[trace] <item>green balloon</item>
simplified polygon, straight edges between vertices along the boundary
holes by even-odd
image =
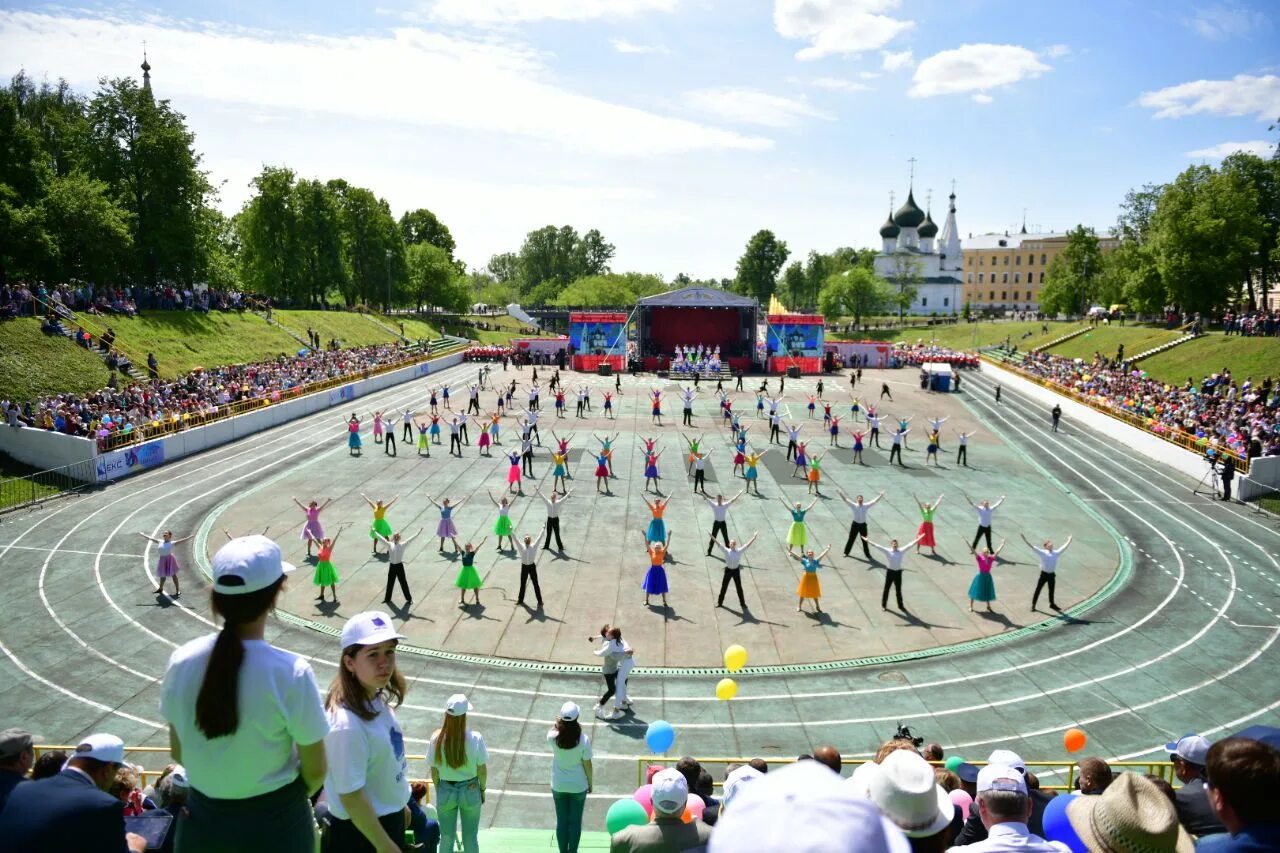
[[[648,824],[648,816],[644,807],[633,799],[628,798],[618,800],[609,807],[606,817],[606,829],[611,835],[628,826]]]
[[[952,756],[947,758],[944,765],[947,770],[952,772],[956,772],[959,766],[964,763],[964,759],[959,756]]]

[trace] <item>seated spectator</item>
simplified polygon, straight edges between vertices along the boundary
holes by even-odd
[[[955,841],[955,845],[972,845],[987,838],[987,829],[977,809],[971,808],[969,817]],[[1041,791],[1028,789],[1028,793],[1031,803],[1031,815],[1026,821],[1029,832],[1037,836],[1043,836],[1043,814],[1051,797]],[[1011,767],[1020,773],[1025,779],[1026,771],[1025,762],[1015,753],[1009,750],[997,749],[992,752],[988,758],[988,765],[999,765]],[[981,792],[981,770],[975,777],[974,791],[975,801]],[[965,774],[959,773],[963,782]]]
[[[31,774],[31,781],[49,778],[60,773],[69,756],[62,750],[53,750],[41,754],[35,761]]]
[[[944,751],[941,745],[937,743],[930,743],[924,748],[923,755],[926,761],[937,762],[943,761],[944,757]]]
[[[1035,804],[1025,784],[1025,767],[1017,768],[1005,764],[991,763],[980,770],[977,785],[978,797],[976,802],[978,817],[988,832],[985,839],[955,848],[970,853],[988,853],[992,851],[1024,851],[1028,853],[1060,853],[1060,847],[1031,832],[1028,826]]]
[[[119,801],[105,792],[114,780],[117,770],[124,762],[124,745],[122,740],[110,734],[92,734],[81,742],[63,770],[55,776],[22,784],[13,789],[0,817],[0,837],[8,849],[34,853],[62,853],[82,850],[143,852],[146,848],[145,838],[125,832],[124,815]]]
[[[35,754],[32,734],[22,729],[10,728],[0,733],[0,811],[4,810],[4,805],[13,789],[23,781],[35,762]]]
[[[1167,780],[1160,776],[1147,774],[1142,777],[1151,782],[1170,802],[1175,804],[1175,809],[1177,804],[1177,796],[1175,790]]]
[[[157,808],[155,802],[145,798],[142,792],[138,787],[138,772],[131,766],[126,764],[118,768],[114,779],[108,789],[108,793],[123,803],[125,816],[135,816],[141,814],[145,810]]]
[[[666,769],[654,775],[652,785],[653,823],[629,826],[612,835],[610,853],[638,853],[652,851],[676,853],[705,846],[712,837],[710,826],[696,819],[687,825],[681,818],[688,802],[689,787],[685,777],[678,769]]]
[[[747,764],[761,774],[767,774],[769,770],[767,762],[763,759],[759,758],[754,758]]]
[[[957,811],[946,792],[935,781],[934,768],[923,758],[910,752],[898,750],[892,753],[879,765],[872,764],[876,769],[870,777],[869,797],[884,816],[904,833],[917,853],[939,853],[949,847],[952,837],[952,825]]]
[[[823,746],[814,751],[814,759],[828,767],[834,772],[840,774],[842,767],[842,759],[838,750],[831,746]]]
[[[1132,853],[1137,850],[1146,853],[1192,853],[1194,845],[1189,836],[1179,823],[1175,808],[1158,789],[1142,777],[1132,773],[1123,773],[1099,796],[1075,796],[1067,807],[1067,815],[1072,829],[1090,853]]]
[[[1170,754],[1175,774],[1183,786],[1176,792],[1175,804],[1179,820],[1189,833],[1197,837],[1227,832],[1226,828],[1215,814],[1206,794],[1205,783],[1205,765],[1211,745],[1207,739],[1191,733],[1181,738],[1176,742],[1165,745]]]
[[[1108,764],[1100,758],[1092,757],[1080,760],[1077,764],[1078,769],[1076,780],[1076,784],[1081,794],[1094,795],[1103,793],[1113,780],[1113,774]]]
[[[1216,743],[1209,749],[1206,759],[1206,787],[1213,810],[1231,835],[1230,842],[1217,848],[1232,853],[1258,853],[1280,849],[1280,815],[1276,808],[1276,797],[1280,787],[1280,751],[1262,742],[1240,738],[1227,738]]]
[[[734,797],[744,789],[747,783],[763,778],[765,774],[756,768],[753,763],[746,765],[732,764],[726,770],[726,776],[723,787],[723,794],[720,801],[717,815],[729,806]]]

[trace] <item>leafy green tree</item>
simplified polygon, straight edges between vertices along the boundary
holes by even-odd
[[[555,295],[552,304],[563,306],[630,308],[638,299],[665,291],[667,287],[661,277],[649,274],[633,273],[611,273],[585,276],[574,281]]]
[[[860,324],[863,317],[877,314],[895,297],[889,283],[875,276],[873,272],[862,266],[855,266],[843,272],[832,274],[824,284],[819,297],[819,307],[824,316],[834,319],[849,316],[853,316],[855,324]]]
[[[447,226],[443,224],[433,212],[423,207],[404,213],[398,222],[403,241],[407,246],[425,242],[444,250],[449,258],[453,259],[456,244]]]
[[[1228,156],[1223,160],[1219,174],[1233,186],[1248,187],[1248,192],[1256,196],[1257,215],[1249,232],[1249,238],[1257,241],[1257,247],[1251,253],[1246,249],[1244,256],[1248,268],[1245,280],[1247,300],[1250,308],[1268,304],[1268,294],[1280,278],[1280,216],[1280,155],[1273,151],[1272,157],[1265,159],[1251,153],[1237,152]]]
[[[1089,304],[1098,298],[1098,279],[1103,270],[1099,241],[1093,229],[1079,224],[1067,234],[1067,243],[1063,250],[1050,265],[1040,297],[1041,310],[1050,314],[1084,314]]]
[[[757,232],[752,236],[736,266],[735,288],[739,293],[756,298],[762,303],[767,303],[775,290],[779,273],[789,257],[789,251],[785,242],[778,240],[772,231],[765,229]]]
[[[609,264],[616,252],[615,246],[604,239],[600,231],[596,229],[591,229],[583,235],[579,244],[579,250],[581,257],[581,274],[589,276],[603,275],[610,272]]]
[[[521,289],[520,285],[523,279],[523,275],[520,265],[520,256],[516,253],[509,252],[493,255],[484,269],[500,284],[513,286],[517,292]]]
[[[344,232],[338,200],[329,186],[317,180],[303,180],[294,185],[291,202],[291,213],[295,217],[296,257],[298,280],[297,292],[293,294],[300,304],[323,305],[328,294],[342,291],[346,272],[343,262]]]
[[[429,242],[418,242],[409,245],[406,250],[405,259],[407,270],[409,293],[419,311],[425,306],[436,306],[450,312],[464,312],[470,307],[470,292],[465,277],[458,273],[455,263],[444,249]]]
[[[916,296],[918,287],[922,282],[920,261],[907,252],[894,253],[894,265],[890,281],[892,292],[890,302],[897,311],[900,324],[905,311],[909,309]]]
[[[43,224],[56,249],[46,270],[48,280],[65,281],[73,279],[101,282],[117,281],[121,271],[127,270],[132,246],[129,215],[111,199],[107,185],[76,171],[68,175],[53,177],[41,205]]]
[[[301,264],[300,254],[299,227],[295,210],[294,173],[286,168],[268,166],[250,182],[257,193],[247,202],[235,221],[236,231],[241,248],[239,259],[241,279],[248,290],[280,298],[293,299],[301,296],[297,274]]]
[[[805,272],[805,265],[799,260],[792,262],[785,267],[778,290],[779,299],[792,310],[799,310],[809,305],[808,294],[808,282]]]
[[[344,268],[343,295],[348,305],[381,305],[387,308],[402,300],[402,294],[397,293],[397,286],[405,281],[405,249],[399,227],[391,214],[389,204],[368,189],[354,186],[343,180],[329,180],[328,187],[337,197],[344,238]]]

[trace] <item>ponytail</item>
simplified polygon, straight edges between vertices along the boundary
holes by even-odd
[[[283,576],[270,586],[255,592],[243,594],[211,593],[212,611],[223,619],[223,626],[217,636],[196,701],[195,718],[197,728],[210,740],[235,734],[239,724],[238,701],[238,681],[240,668],[244,658],[244,648],[239,633],[242,626],[255,620],[272,607],[284,580]]]

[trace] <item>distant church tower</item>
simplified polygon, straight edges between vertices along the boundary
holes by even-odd
[[[914,267],[917,278],[916,297],[908,308],[909,313],[920,315],[952,315],[960,313],[962,278],[962,248],[957,223],[954,187],[949,199],[948,213],[941,230],[931,217],[931,197],[922,211],[914,199],[914,159],[912,159],[912,173],[906,201],[897,211],[893,211],[892,195],[890,203],[891,213],[878,232],[883,246],[873,259],[876,276],[891,282],[900,275],[905,263]]]
[[[151,82],[150,73],[151,67],[147,59],[146,51],[144,46],[144,60],[140,67],[143,72],[143,82],[142,87],[144,91],[150,94],[151,92]]]

